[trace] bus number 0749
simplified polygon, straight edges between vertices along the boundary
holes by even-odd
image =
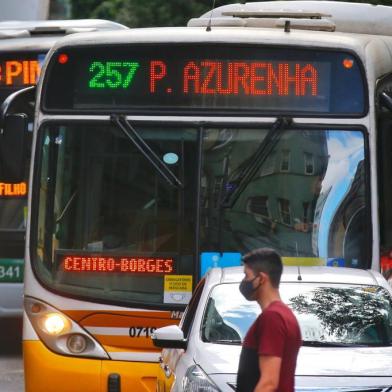
[[[137,326],[135,327],[130,327],[129,332],[130,337],[134,338],[143,337],[149,337],[154,333],[157,328],[155,327],[147,327]]]

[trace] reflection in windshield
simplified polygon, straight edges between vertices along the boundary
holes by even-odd
[[[304,340],[312,340],[370,345],[389,345],[392,341],[392,311],[390,298],[385,289],[378,287],[370,286],[332,287],[317,287],[310,290],[305,290],[297,295],[287,298],[289,306],[294,310],[299,320],[304,322],[303,333]]]
[[[141,128],[137,133],[159,158],[168,161],[167,165],[176,177],[181,179],[185,189],[174,187],[165,180],[137,146],[129,140],[122,130],[113,125],[93,125],[80,124],[65,126],[46,126],[41,134],[42,154],[39,175],[40,187],[36,233],[37,251],[35,261],[38,272],[45,283],[63,292],[94,299],[125,303],[151,303],[155,304],[172,303],[183,304],[189,293],[169,293],[164,297],[165,272],[181,275],[192,275],[194,270],[194,239],[197,167],[194,163],[197,159],[197,130],[171,127]],[[67,257],[72,257],[72,263],[66,264]],[[101,266],[95,261],[103,260]]]
[[[299,257],[311,259],[313,263],[358,267],[366,265],[365,232],[365,204],[364,140],[362,132],[356,131],[314,130],[285,130],[254,172],[252,178],[231,208],[221,208],[219,202],[225,193],[232,192],[237,183],[233,181],[253,160],[269,129],[209,129],[204,136],[204,151],[202,212],[205,229],[202,233],[204,251],[245,252],[258,247],[267,246],[277,249],[287,262]]]
[[[259,305],[255,302],[246,301],[240,294],[237,284],[222,284],[215,287],[211,293],[203,319],[202,336],[203,340],[207,342],[218,343],[228,341],[240,344],[244,338],[249,328],[260,312]]]
[[[364,202],[365,198],[364,191],[364,145],[362,133],[354,132],[344,132],[330,131],[327,140],[328,151],[332,152],[329,157],[328,166],[321,187],[320,194],[315,213],[319,222],[317,235],[314,240],[317,244],[321,256],[325,257],[333,251],[337,244],[344,244],[343,252],[351,257],[352,266],[357,266],[360,258],[360,236],[354,235],[364,231]]]
[[[8,197],[0,200],[0,230],[17,230],[24,231],[25,229],[27,213],[27,196],[22,197]]]
[[[192,126],[162,124],[153,126],[132,124],[133,136],[140,137],[140,145],[129,140],[129,135],[114,124],[93,124],[77,123],[62,125],[46,123],[39,131],[39,163],[35,171],[40,190],[33,195],[33,213],[38,215],[32,230],[36,253],[33,263],[38,276],[49,286],[66,293],[116,303],[185,304],[187,296],[164,291],[166,273],[195,276],[201,257],[221,253],[239,255],[258,247],[269,246],[278,250],[286,264],[310,261],[314,264],[335,264],[356,267],[366,267],[368,262],[366,213],[364,136],[357,130],[280,129],[278,137],[264,149],[260,149],[271,129],[271,124],[252,128],[224,127],[207,128]],[[222,202],[238,183],[242,173],[251,166],[252,172],[241,190],[228,206]],[[111,261],[118,264],[110,270],[80,263],[86,257],[102,257],[109,269]],[[170,269],[164,271],[160,260],[169,260]],[[169,182],[157,167],[171,173]],[[149,277],[143,270],[152,259]],[[125,272],[121,270],[121,259],[126,258]],[[66,257],[73,257],[71,264],[65,264]],[[249,164],[256,157],[257,165]]]
[[[298,284],[281,283],[280,289],[282,300],[292,308],[299,322],[304,344],[310,343],[314,345],[347,345],[386,346],[392,344],[392,303],[389,295],[384,288],[373,286],[365,286]],[[202,336],[204,341],[215,343],[227,341],[238,340],[242,341],[247,331],[260,312],[258,303],[246,301],[238,292],[238,284],[222,284],[217,286],[212,290],[202,324]]]

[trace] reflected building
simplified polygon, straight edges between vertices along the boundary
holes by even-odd
[[[249,249],[265,246],[274,247],[286,256],[318,256],[318,250],[312,246],[313,232],[319,223],[315,208],[322,208],[319,201],[322,181],[327,169],[328,159],[327,136],[326,132],[285,132],[270,151],[237,200],[230,208],[221,209],[218,205],[224,191],[224,184],[236,184],[229,179],[234,176],[234,168],[248,155],[247,164],[256,158],[239,143],[233,146],[229,145],[219,153],[215,152],[210,158],[206,153],[207,161],[205,165],[205,181],[209,189],[209,200],[203,200],[206,209],[215,210],[204,214],[210,219],[205,223],[208,228],[211,246],[214,250],[223,242],[226,248],[229,243],[232,250]],[[247,143],[247,149],[256,149],[255,143]]]
[[[252,216],[254,220],[260,224],[260,238],[263,243],[263,230],[265,236],[270,238],[270,244],[264,245],[272,245],[278,249],[284,249],[285,256],[318,256],[318,251],[312,247],[312,236],[313,230],[318,228],[318,218],[316,214],[316,207],[320,205],[319,200],[322,180],[326,172],[328,161],[328,154],[326,134],[317,132],[313,133],[305,131],[297,134],[295,138],[283,137],[279,142],[269,158],[261,168],[259,174],[252,182],[242,198],[242,203],[246,203],[246,212]]]

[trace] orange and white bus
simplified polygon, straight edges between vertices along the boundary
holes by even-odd
[[[102,20],[58,20],[56,21],[14,21],[0,22],[0,105],[10,95],[25,87],[35,85],[46,54],[58,38],[76,32],[126,28],[116,23]],[[29,159],[25,160],[19,182],[14,183],[14,178],[9,175],[7,168],[8,164],[16,164],[12,152],[9,150],[9,156],[5,157],[1,165],[0,198],[0,318],[7,317],[21,317],[23,306],[23,273],[24,267],[25,233],[27,217],[27,204]],[[26,113],[32,121],[34,107],[32,103],[21,106],[15,103],[11,110],[18,112],[22,111]],[[26,154],[29,158],[30,152],[32,122],[27,136],[29,140],[26,146]]]
[[[288,265],[337,265],[355,268],[380,268],[381,247],[390,247],[387,181],[391,179],[387,153],[390,149],[392,51],[391,8],[349,3],[280,1],[232,5],[190,22],[188,27],[142,29],[68,36],[57,42],[50,52],[38,85],[33,138],[25,276],[24,351],[26,391],[155,391],[157,387],[159,353],[148,339],[153,331],[178,319],[191,295],[192,288],[209,267],[240,264],[242,254],[257,247],[268,246],[277,249]],[[26,123],[21,113],[5,117],[22,133]]]

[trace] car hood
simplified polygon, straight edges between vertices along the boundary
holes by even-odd
[[[383,376],[392,376],[392,368],[390,364],[392,356],[392,347],[363,347],[359,348],[345,347],[331,348],[301,347],[297,363],[296,376],[339,376],[343,377],[356,376]],[[230,374],[237,373],[239,357],[241,351],[241,347],[228,345],[203,343],[198,346],[194,354],[194,361],[208,374],[217,374],[221,373]]]
[[[225,374],[233,373],[237,373],[239,358],[241,350],[241,346],[237,345],[214,344],[208,343],[201,343],[196,349],[194,355],[194,361],[208,374],[227,373]]]
[[[391,376],[392,372],[391,363],[392,347],[357,347],[359,348],[347,347],[331,348],[301,347],[297,362],[296,375],[299,376],[357,376]]]

